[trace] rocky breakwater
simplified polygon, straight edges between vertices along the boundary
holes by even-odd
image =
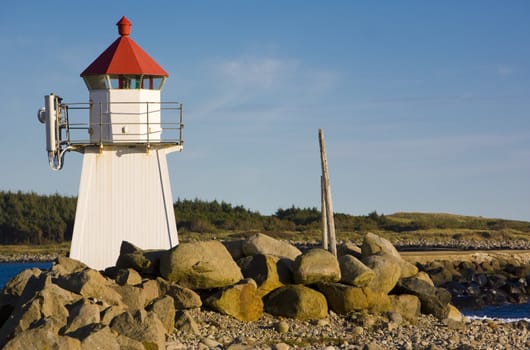
[[[529,302],[530,292],[530,261],[523,254],[516,257],[508,252],[478,252],[470,255],[466,258],[445,259],[441,257],[436,260],[418,265],[420,269],[428,273],[436,286],[446,289],[452,294],[452,302],[460,308],[480,308],[486,305],[499,305],[509,303],[519,304]]]
[[[258,233],[247,239],[222,243],[217,241],[183,243],[168,251],[144,251],[124,241],[116,266],[103,271],[96,271],[75,260],[58,257],[50,271],[25,270],[10,281],[0,294],[0,345],[7,349],[51,348],[62,349],[147,349],[223,348],[236,349],[259,348],[289,348],[288,343],[307,348],[335,343],[345,348],[354,348],[353,343],[373,349],[392,348],[387,341],[378,348],[364,332],[377,324],[390,331],[411,325],[428,321],[456,329],[460,328],[464,319],[458,310],[450,304],[450,295],[445,289],[436,287],[428,275],[403,259],[389,241],[372,234],[367,234],[361,247],[350,245],[342,247],[339,258],[317,247],[302,254],[295,246]],[[246,325],[259,324],[251,334],[243,333]],[[405,342],[401,346],[413,346],[407,338],[399,337],[393,341]],[[236,323],[238,330],[229,334],[225,331]],[[319,329],[327,336],[312,334]],[[227,317],[233,321],[219,321],[219,317]]]

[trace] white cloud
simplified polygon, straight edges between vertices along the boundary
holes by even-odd
[[[239,58],[223,62],[219,62],[214,68],[219,76],[226,84],[234,86],[236,88],[245,88],[260,89],[273,88],[279,85],[295,73],[300,63],[295,60],[283,60],[271,57],[256,57],[244,56]]]
[[[243,55],[242,56],[208,63],[203,65],[203,70],[206,81],[202,81],[201,97],[202,97],[200,114],[223,113],[230,112],[230,116],[234,117],[237,112],[248,114],[251,110],[255,115],[261,110],[270,116],[308,104],[313,103],[334,89],[338,82],[338,74],[333,71],[309,66],[297,59],[269,56]]]
[[[497,67],[497,72],[496,70],[497,75],[501,76],[502,77],[507,77],[513,75],[515,71],[514,68],[508,65],[501,65]]]

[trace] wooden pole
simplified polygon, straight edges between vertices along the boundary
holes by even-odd
[[[321,156],[322,172],[323,180],[324,184],[325,198],[326,214],[328,227],[329,239],[329,243],[331,251],[336,257],[337,255],[336,242],[332,200],[329,177],[327,160],[325,144],[324,137],[322,129],[319,129],[319,140]]]
[[[322,248],[329,251],[328,236],[328,231],[326,202],[325,183],[324,178],[325,177],[321,176],[321,211],[322,233]]]

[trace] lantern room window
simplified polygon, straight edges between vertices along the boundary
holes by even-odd
[[[108,89],[142,89],[159,90],[163,87],[166,77],[160,76],[132,75],[89,75],[84,77],[85,82],[89,90]]]

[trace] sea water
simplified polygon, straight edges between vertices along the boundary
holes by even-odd
[[[474,310],[463,310],[461,311],[463,315],[471,319],[494,319],[503,322],[515,322],[520,320],[524,320],[530,323],[530,302],[525,304],[508,304],[496,306],[486,306],[480,309]]]
[[[29,269],[34,267],[39,268],[42,270],[47,270],[51,268],[52,264],[51,262],[16,262],[14,263],[0,263],[0,288],[1,290],[8,281],[19,273],[26,269]]]
[[[525,320],[530,322],[530,303],[525,304],[510,304],[498,306],[488,306],[475,310],[462,310],[463,315],[471,319],[495,319],[504,322],[513,322],[521,320]],[[35,267],[43,270],[47,270],[51,268],[52,264],[51,262],[27,262],[25,263],[0,263],[0,290],[13,277],[24,270]]]

